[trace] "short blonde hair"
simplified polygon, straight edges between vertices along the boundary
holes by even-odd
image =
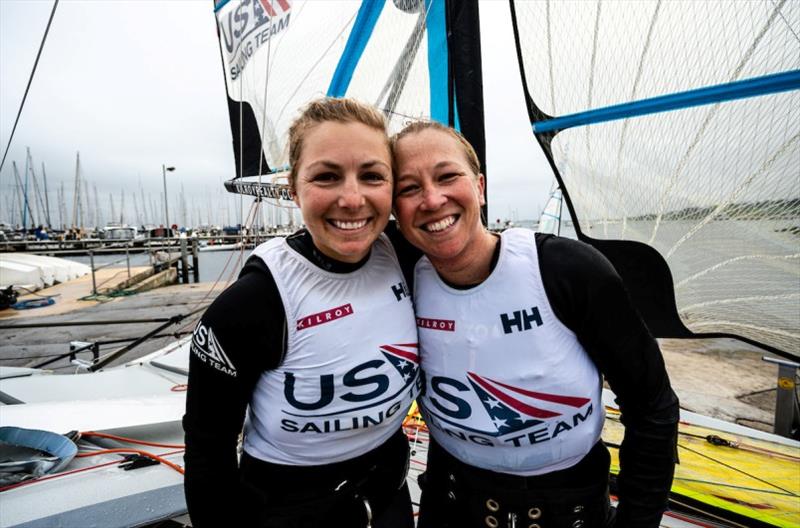
[[[312,101],[305,107],[299,117],[294,120],[289,129],[289,161],[290,165],[289,184],[290,188],[294,193],[297,174],[297,169],[304,145],[304,140],[309,130],[316,126],[325,122],[334,122],[345,123],[354,122],[361,123],[382,133],[386,137],[387,149],[389,144],[388,135],[386,131],[386,120],[383,114],[375,107],[350,98],[340,98],[324,97]]]
[[[467,161],[470,168],[476,176],[481,173],[480,162],[478,157],[473,147],[461,133],[452,128],[435,121],[420,120],[411,123],[406,126],[399,132],[391,137],[390,141],[390,145],[395,173],[396,171],[396,165],[394,162],[398,142],[405,137],[414,134],[430,129],[442,132],[450,136],[457,141],[461,145]]]

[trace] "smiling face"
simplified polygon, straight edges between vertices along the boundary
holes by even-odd
[[[391,211],[392,193],[392,180],[391,159],[385,133],[358,122],[341,122],[327,121],[314,126],[305,134],[301,156],[297,165],[294,186],[294,200],[301,210],[305,224],[317,248],[328,257],[344,262],[355,263],[367,256],[373,243],[386,226]]]
[[[406,135],[397,141],[394,149],[397,183],[395,193],[395,212],[402,232],[407,239],[426,254],[437,269],[458,267],[463,268],[472,261],[476,262],[484,260],[475,258],[483,251],[488,234],[480,222],[480,208],[484,203],[484,176],[474,172],[460,143],[446,132],[434,129],[425,129]]]

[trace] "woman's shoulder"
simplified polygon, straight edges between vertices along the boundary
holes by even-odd
[[[618,279],[618,275],[614,267],[604,255],[590,244],[577,240],[545,233],[536,233],[536,244],[541,268],[543,273],[550,272],[556,273],[562,277],[568,277],[581,281],[589,279],[595,280],[604,278],[609,279]]]
[[[212,303],[207,310],[204,318],[220,322],[231,320],[234,316],[245,319],[256,316],[264,311],[266,307],[273,307],[281,304],[280,296],[273,276],[265,262],[259,256],[251,256],[246,262],[239,275],[238,279],[225,289]]]

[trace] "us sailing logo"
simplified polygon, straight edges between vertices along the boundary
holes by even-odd
[[[590,398],[547,393],[534,391],[468,372],[467,379],[468,385],[459,380],[437,376],[431,378],[428,389],[426,410],[434,426],[449,435],[482,445],[527,445],[552,439],[583,424],[594,411]],[[477,397],[484,412],[483,418],[472,417]],[[477,427],[466,426],[467,421]]]
[[[233,364],[224,351],[221,345],[211,329],[206,327],[200,322],[193,333],[191,349],[194,354],[204,363],[209,365],[215,369],[225,373],[236,378],[237,373]]]
[[[319,377],[319,391],[316,399],[300,401],[295,391],[297,382],[293,373],[287,371],[284,375],[284,396],[291,409],[283,409],[283,413],[291,417],[281,419],[281,428],[287,432],[310,433],[324,433],[360,429],[377,426],[396,415],[405,412],[420,390],[418,343],[380,345],[379,350],[381,359],[376,358],[354,366],[342,375],[338,383],[334,381],[334,374],[324,374]]]
[[[289,0],[240,0],[239,3],[225,0],[216,0],[216,12],[220,38],[223,45],[229,67],[228,73],[232,82],[237,80],[252,56],[260,47],[265,45],[276,35],[281,32],[289,26],[291,12],[291,4]]]

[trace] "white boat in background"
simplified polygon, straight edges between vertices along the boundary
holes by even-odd
[[[1,253],[0,258],[0,287],[16,286],[31,290],[35,290],[61,283],[86,275],[91,271],[90,267],[74,261],[53,257],[23,253]]]
[[[208,244],[200,247],[199,250],[201,252],[224,251],[229,251],[241,249],[243,247],[242,243],[238,242],[236,243],[212,244]]]
[[[0,288],[5,288],[12,286],[21,289],[33,291],[40,289],[44,287],[44,282],[41,271],[38,267],[29,264],[25,264],[5,259],[4,255],[0,255]]]
[[[133,226],[118,224],[108,224],[102,231],[102,238],[107,241],[124,242],[128,242],[136,244],[143,244],[147,237],[145,233]]]

